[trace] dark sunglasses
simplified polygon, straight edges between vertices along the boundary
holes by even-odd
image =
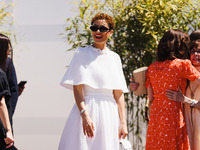
[[[192,49],[190,52],[190,54],[196,54],[194,53],[200,54],[200,49]]]
[[[91,31],[96,32],[98,30],[101,32],[107,32],[109,29],[107,27],[103,26],[97,27],[99,26],[90,26]]]

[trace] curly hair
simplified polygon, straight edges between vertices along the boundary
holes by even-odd
[[[91,24],[92,26],[94,22],[99,19],[105,20],[108,25],[110,30],[114,29],[115,23],[114,24],[114,19],[110,16],[107,14],[101,13],[96,14],[92,19]]]
[[[188,57],[189,48],[190,40],[189,35],[182,31],[177,29],[169,29],[171,30],[166,31],[160,41],[158,45],[157,52],[157,60],[159,61],[172,60],[176,58],[183,59],[189,58]]]

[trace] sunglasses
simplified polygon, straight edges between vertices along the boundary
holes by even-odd
[[[200,54],[200,49],[192,49],[190,52],[190,54],[196,54],[194,53]]]
[[[97,27],[99,26],[90,26],[90,30],[94,32],[96,32],[98,30],[101,32],[108,32],[106,31],[111,30],[104,26]]]

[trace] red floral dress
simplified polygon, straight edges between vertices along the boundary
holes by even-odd
[[[183,111],[182,104],[168,99],[165,95],[166,89],[178,90],[179,86],[184,94],[188,78],[191,82],[200,77],[200,73],[194,68],[189,60],[173,59],[175,60],[167,60],[163,62],[159,62],[157,61],[149,66],[148,69],[147,74],[146,87],[152,86],[153,90],[153,95],[154,99],[151,106],[150,119],[147,132],[146,145],[146,150],[189,150],[190,148],[188,139],[187,134],[185,122],[183,116]]]

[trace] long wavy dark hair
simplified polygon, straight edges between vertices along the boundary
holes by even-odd
[[[4,72],[6,67],[6,61],[8,56],[7,55],[7,51],[10,49],[8,48],[12,49],[12,46],[10,41],[8,37],[5,35],[1,33],[0,34],[0,67]],[[11,53],[12,55],[12,51],[11,49]]]
[[[189,49],[190,41],[189,35],[182,31],[177,29],[171,29],[166,32],[165,33],[161,39],[158,46],[157,51],[157,60],[159,61],[172,60],[176,58],[183,59],[189,58],[188,57],[188,53]]]

